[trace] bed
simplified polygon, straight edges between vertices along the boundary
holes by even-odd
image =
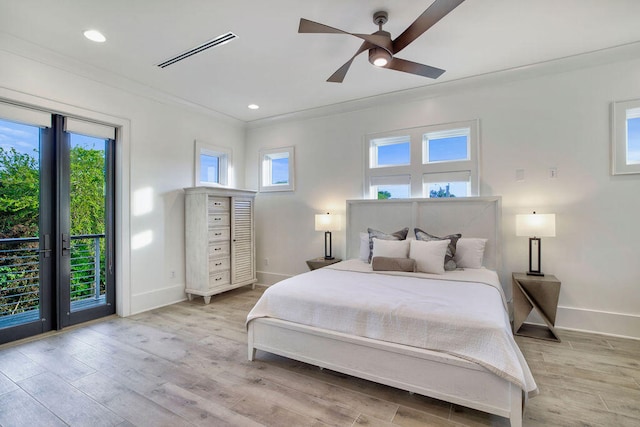
[[[253,360],[258,349],[307,363],[508,418],[512,426],[521,426],[525,400],[538,392],[527,365],[511,334],[504,296],[499,280],[500,259],[501,198],[491,197],[455,199],[359,200],[347,201],[347,261],[287,279],[269,288],[248,315],[248,358]],[[361,232],[369,228],[392,231],[404,228],[418,228],[442,235],[457,233],[486,240],[482,269],[451,271],[441,275],[394,272],[373,272],[369,263],[360,260]],[[476,324],[486,324],[488,332],[474,329]],[[402,295],[402,303],[393,299]],[[395,310],[401,304],[404,312]],[[360,307],[350,305],[357,300]],[[414,314],[430,312],[428,316]],[[473,347],[464,344],[473,341]]]

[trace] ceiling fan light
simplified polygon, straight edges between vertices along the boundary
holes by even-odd
[[[386,50],[382,48],[374,48],[369,50],[369,62],[375,66],[379,67],[383,67],[387,65],[391,61],[392,57],[390,53]]]

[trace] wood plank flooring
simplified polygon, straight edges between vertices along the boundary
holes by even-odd
[[[213,297],[210,305],[205,306],[200,298],[123,319],[114,317],[28,341],[0,346],[0,426],[7,426],[293,426],[454,426],[507,425],[509,420],[340,374],[258,351],[256,362],[247,362],[245,317],[265,288],[239,289]],[[629,340],[560,330],[561,343],[516,337],[540,389],[540,395],[530,400],[525,413],[524,426],[640,426],[640,341]]]

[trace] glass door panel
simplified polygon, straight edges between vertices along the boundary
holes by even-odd
[[[108,165],[107,158],[108,140],[71,133],[69,133],[70,149],[69,174],[70,262],[70,283],[69,296],[71,313],[108,305],[112,300],[108,294],[110,290],[107,284],[107,213]]]
[[[50,279],[42,274],[43,267],[50,269],[46,264],[50,261],[50,235],[41,231],[41,137],[47,134],[47,130],[34,126],[26,125],[0,119],[0,343],[51,329],[51,322],[49,298]]]

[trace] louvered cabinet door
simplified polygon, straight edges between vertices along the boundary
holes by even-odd
[[[231,244],[232,256],[231,260],[232,266],[232,275],[231,279],[232,283],[237,284],[245,283],[248,284],[256,282],[255,263],[255,257],[253,225],[253,211],[254,199],[249,197],[231,197],[232,206],[231,213],[232,240]]]

